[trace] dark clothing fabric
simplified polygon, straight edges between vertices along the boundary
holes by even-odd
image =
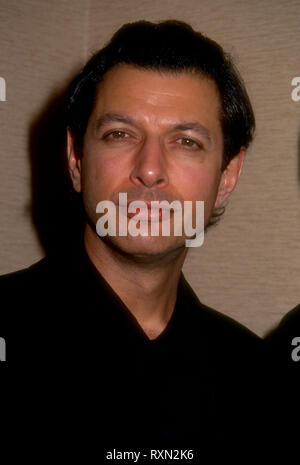
[[[291,459],[294,459],[299,450],[299,429],[300,407],[300,304],[285,315],[276,329],[266,338],[268,358],[271,362],[273,379],[272,383],[276,388],[278,399],[276,403],[274,401],[274,408],[277,412],[277,422],[280,426],[280,440],[286,451],[286,461],[288,453]]]
[[[106,463],[103,457],[108,450],[135,450],[139,448],[171,447],[196,449],[198,462],[207,452],[210,456],[237,453],[237,445],[249,446],[248,455],[256,447],[263,421],[264,384],[262,340],[233,320],[201,304],[182,275],[179,284],[175,309],[165,330],[154,341],[149,339],[131,313],[118,296],[93,266],[84,251],[80,250],[75,253],[48,257],[27,269],[0,278],[1,305],[0,320],[0,334],[6,341],[8,364],[27,367],[27,378],[23,378],[20,398],[16,402],[21,410],[26,408],[22,418],[34,417],[35,433],[43,442],[43,429],[53,421],[56,427],[52,431],[55,444],[64,438],[64,431],[71,432],[73,452],[88,454],[92,451]]]
[[[290,376],[299,377],[300,373],[300,304],[285,315],[276,329],[267,337],[267,341],[273,353],[273,357],[277,359],[277,362],[284,366],[286,371],[288,371]]]

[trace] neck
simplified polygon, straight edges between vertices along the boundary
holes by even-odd
[[[156,338],[166,327],[174,310],[177,294],[177,288],[183,263],[186,255],[186,248],[181,248],[171,252],[154,256],[127,256],[99,238],[88,225],[85,230],[85,247],[88,255],[93,264],[118,295],[136,319],[143,330],[150,339]]]

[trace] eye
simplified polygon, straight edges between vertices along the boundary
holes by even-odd
[[[188,148],[202,148],[202,145],[194,140],[194,139],[187,137],[181,137],[183,138],[179,138],[178,140],[181,145]]]
[[[130,136],[125,132],[120,130],[115,130],[111,132],[110,133],[105,135],[104,138],[106,139],[117,140],[121,140],[126,138]]]

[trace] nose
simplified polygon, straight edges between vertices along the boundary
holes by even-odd
[[[155,187],[163,188],[168,185],[169,181],[165,157],[159,139],[148,137],[144,142],[141,148],[134,158],[134,166],[131,172],[130,177],[131,181],[136,185],[140,187],[143,186],[149,188]]]

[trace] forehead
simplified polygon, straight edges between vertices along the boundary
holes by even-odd
[[[103,113],[110,112],[133,114],[135,118],[148,118],[156,121],[172,119],[179,120],[194,120],[209,125],[214,125],[220,127],[221,104],[218,89],[214,81],[199,73],[187,71],[178,72],[153,70],[122,64],[113,68],[106,73],[98,88],[94,109],[92,115],[97,117]]]

